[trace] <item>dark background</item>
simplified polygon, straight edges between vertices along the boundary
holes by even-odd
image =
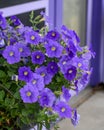
[[[11,6],[18,5],[30,2],[31,2],[35,1],[33,2],[38,1],[40,0],[0,0],[0,8],[10,7]],[[24,13],[17,15],[16,15],[21,21],[24,25],[29,26],[31,26],[31,22],[30,24],[29,19],[30,17],[29,16],[31,12],[32,11]],[[45,8],[40,9],[36,10],[35,9],[34,17],[35,17],[40,14],[41,11],[45,12]],[[43,27],[44,23],[43,21],[42,23],[38,24],[37,28],[38,27],[39,28]]]

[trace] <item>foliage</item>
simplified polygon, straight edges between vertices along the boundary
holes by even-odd
[[[89,80],[90,74],[92,70],[89,67],[89,62],[92,56],[94,58],[94,53],[90,47],[81,47],[79,44],[80,40],[75,31],[67,29],[66,25],[63,25],[60,32],[56,29],[50,30],[48,29],[49,27],[45,25],[40,29],[38,29],[38,24],[44,21],[49,22],[48,18],[43,12],[38,16],[35,19],[33,10],[30,15],[30,21],[32,25],[31,27],[25,26],[21,22],[15,15],[6,20],[0,12],[0,129],[3,130],[5,129],[10,130],[18,130],[25,125],[29,125],[32,129],[36,124],[39,130],[42,130],[43,125],[48,129],[50,129],[50,124],[55,123],[58,118],[69,118],[74,121],[74,125],[78,124],[77,115],[75,112],[75,109],[71,108],[68,104],[73,92],[77,93],[86,86]],[[55,125],[55,130],[59,129]]]

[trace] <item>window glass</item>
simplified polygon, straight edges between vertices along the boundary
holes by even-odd
[[[31,26],[32,25],[29,20],[30,19],[30,15],[31,11],[29,12],[24,13],[17,15],[16,15],[21,21],[25,26]],[[39,15],[41,11],[45,12],[45,8],[43,8],[41,9],[33,11],[36,12],[34,14],[34,18],[38,15]],[[36,26],[39,28],[42,28],[44,26],[44,22],[42,22]]]
[[[85,45],[86,39],[85,40],[86,36],[85,38],[86,34],[86,6],[87,0],[65,0],[63,1],[64,5],[64,14],[63,12],[64,16],[64,21],[63,21],[66,26],[67,24],[67,27],[76,31],[80,37],[81,39],[81,44],[84,45]]]

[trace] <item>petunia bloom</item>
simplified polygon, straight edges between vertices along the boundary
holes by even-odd
[[[48,73],[46,67],[44,66],[39,67],[41,68],[37,68],[35,72],[43,77],[44,81],[44,85],[45,83],[46,85],[50,83],[52,79],[53,76]]]
[[[21,43],[17,43],[16,42],[15,47],[17,47],[19,52],[20,52],[20,56],[23,57],[27,57],[31,55],[30,48],[25,45],[26,44]]]
[[[10,37],[8,40],[8,44],[11,45],[13,45],[17,43],[17,39],[13,37]]]
[[[6,20],[2,15],[1,13],[0,15],[0,27],[3,29],[5,29],[7,26]]]
[[[36,45],[39,44],[40,40],[40,37],[38,33],[32,30],[33,31],[29,31],[25,33],[25,38],[26,42],[32,44]]]
[[[32,60],[32,63],[35,64],[42,64],[44,62],[45,58],[44,54],[40,51],[36,51],[34,52],[33,52],[31,56]]]
[[[40,93],[39,102],[42,107],[52,107],[54,103],[55,99],[55,95],[54,94],[49,88],[46,88]]]
[[[55,30],[52,30],[48,32],[46,36],[47,39],[55,40],[55,41],[59,40],[60,36],[59,32]]]
[[[64,74],[65,73],[67,68],[68,68],[67,65],[68,67],[71,63],[71,58],[67,55],[63,55],[60,59],[58,63],[58,67],[59,66],[62,73]]]
[[[61,118],[71,118],[72,114],[72,110],[69,105],[64,102],[61,101],[59,102],[54,106],[54,110],[58,113]]]
[[[55,75],[58,71],[58,66],[56,62],[49,62],[47,66],[47,72],[51,75]]]
[[[22,88],[21,88],[19,92],[20,92],[20,95],[24,103],[35,103],[38,99],[39,93],[37,88],[35,88],[32,86],[28,84],[29,85],[26,85]]]
[[[76,57],[75,56],[72,60],[73,65],[77,68],[79,68],[83,70],[87,70],[89,67],[89,63],[87,59]]]
[[[6,46],[5,50],[3,52],[3,57],[6,58],[8,63],[11,64],[18,63],[20,60],[20,53],[16,47],[11,45],[10,46]]]
[[[45,43],[46,52],[49,58],[50,56],[51,58],[55,57],[59,58],[62,54],[63,48],[59,43],[55,41],[49,40],[49,41],[46,45]]]
[[[43,89],[45,85],[44,86],[44,81],[43,77],[38,74],[34,73],[33,72],[33,77],[32,78],[29,82],[29,85],[30,83],[32,87],[33,85],[33,87],[38,89],[39,91],[43,90]]]
[[[72,115],[71,121],[74,126],[78,125],[80,119],[80,115],[78,114],[76,108],[74,111],[73,117]]]
[[[21,22],[18,17],[17,19],[17,16],[11,16],[10,19],[15,26],[19,26],[21,23]]]
[[[31,67],[22,66],[24,67],[20,67],[18,71],[19,75],[18,77],[20,78],[18,79],[26,82],[28,82],[32,79],[33,73],[30,68]]]
[[[70,81],[71,80],[73,80],[76,76],[77,70],[75,66],[69,66],[65,74],[64,75],[66,79]]]
[[[68,102],[71,97],[71,95],[68,88],[65,88],[63,85],[62,90],[62,95],[64,99]]]
[[[62,31],[62,36],[63,38],[66,42],[70,40],[74,40],[73,41],[76,46],[80,43],[80,39],[76,33],[75,31],[71,30],[70,30],[64,25],[63,24],[61,29]]]

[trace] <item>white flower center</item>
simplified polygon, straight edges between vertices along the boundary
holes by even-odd
[[[66,109],[64,107],[60,110],[63,112],[65,112]]]
[[[81,67],[83,65],[80,63],[78,63],[78,67]]]
[[[28,97],[31,96],[31,92],[29,90],[26,94]]]
[[[13,22],[16,22],[16,19],[13,19]]]
[[[22,52],[23,52],[23,48],[19,48],[19,51]]]
[[[28,73],[26,70],[24,73],[25,76],[29,74]]]
[[[44,77],[45,75],[45,73],[41,73],[41,76]]]
[[[57,48],[53,46],[51,49],[53,51],[57,50],[55,49]]]
[[[54,37],[56,35],[53,31],[52,36]]]
[[[51,70],[52,69],[55,67],[51,66]]]
[[[15,55],[13,54],[15,53],[11,51],[9,54],[11,56]]]
[[[34,79],[32,82],[32,84],[36,84],[36,80]]]
[[[38,59],[41,57],[38,55],[35,57]]]
[[[68,71],[70,75],[73,71],[71,70],[70,70]]]
[[[35,38],[36,37],[32,35],[31,38],[31,40],[34,40]]]
[[[61,64],[65,65],[66,63],[66,61],[62,61],[64,62]]]

